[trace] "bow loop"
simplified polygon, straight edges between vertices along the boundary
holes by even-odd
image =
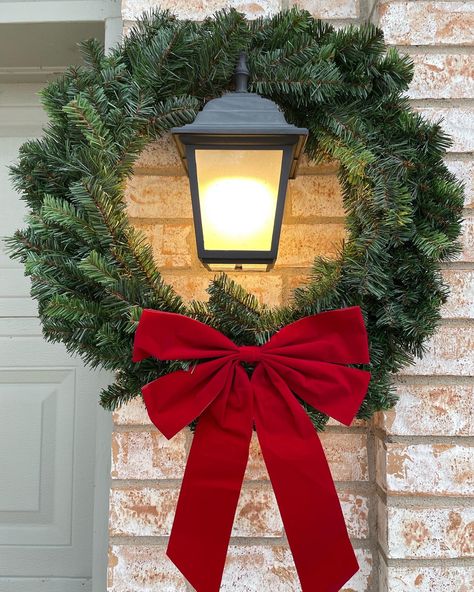
[[[310,361],[321,361],[338,364],[369,364],[368,340],[363,318],[360,307],[350,307],[343,309],[333,310],[306,317],[284,327],[273,336],[265,346],[267,352],[276,355]]]
[[[356,368],[348,368],[343,364],[367,364],[369,360],[368,339],[360,307],[351,307],[346,309],[334,310],[304,318],[283,328],[270,339],[265,348],[267,362],[285,381],[291,390],[313,407],[346,425],[352,422],[366,394],[370,378],[370,373]]]
[[[229,355],[238,351],[238,347],[229,339],[217,330],[194,319],[178,314],[145,309],[142,313],[135,335],[133,354],[133,361],[137,362],[150,356],[163,360],[186,360],[209,359]]]

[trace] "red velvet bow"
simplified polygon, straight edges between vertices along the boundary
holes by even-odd
[[[311,422],[295,395],[321,411],[345,424],[350,424],[366,393],[370,377],[370,373],[343,365],[369,363],[367,336],[359,306],[308,316],[283,328],[262,346],[238,346],[215,329],[182,315],[151,310],[143,310],[135,337],[133,360],[137,362],[149,356],[165,360],[205,360],[188,371],[178,371],[164,376],[144,386],[142,392],[150,418],[165,437],[170,438],[199,416],[199,420],[188,459],[168,548],[166,553],[198,592],[215,592],[219,590],[236,508],[247,462],[251,437],[254,424],[278,504],[303,591],[308,592],[336,592],[359,568],[350,543],[336,492],[320,441]],[[251,379],[240,362],[256,364]]]

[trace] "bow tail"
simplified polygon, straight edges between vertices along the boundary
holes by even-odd
[[[258,438],[276,497],[302,588],[303,592],[338,592],[347,580],[358,571],[358,564],[348,536],[341,508],[321,443],[308,417],[297,400],[277,373],[270,368],[264,369],[259,367],[253,381],[255,388],[255,420]]]
[[[200,418],[194,436],[182,484],[173,526],[167,551],[168,556],[194,588],[199,592],[218,592],[220,585],[236,509],[247,463],[253,423],[252,393],[250,383],[242,367],[236,365],[232,368],[233,376],[227,389],[204,412]]]

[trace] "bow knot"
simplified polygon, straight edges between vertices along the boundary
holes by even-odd
[[[261,347],[257,346],[239,346],[238,357],[239,362],[249,363],[250,364],[254,364],[261,361],[263,352]]]
[[[183,480],[167,554],[198,592],[215,592],[219,589],[234,517],[248,458],[250,442],[254,426],[277,500],[303,592],[337,592],[359,568],[349,541],[337,495],[320,441],[309,418],[295,395],[313,407],[346,424],[353,419],[366,393],[370,377],[370,373],[345,365],[369,363],[367,337],[360,308],[353,307],[306,317],[281,329],[263,346],[238,346],[220,332],[193,319],[177,314],[148,310],[143,311],[135,336],[133,360],[138,361],[151,355],[162,360],[203,360],[190,371],[177,371],[161,377],[142,388],[143,398],[152,421],[168,439],[199,416]],[[257,365],[251,377],[237,361]]]

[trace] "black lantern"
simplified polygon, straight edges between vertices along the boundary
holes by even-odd
[[[193,123],[172,130],[183,164],[189,176],[198,255],[201,261],[210,269],[268,269],[276,260],[288,180],[295,177],[298,162],[309,130],[288,124],[283,114],[275,103],[247,90],[249,74],[246,64],[245,54],[241,54],[236,71],[236,90],[208,102]]]

